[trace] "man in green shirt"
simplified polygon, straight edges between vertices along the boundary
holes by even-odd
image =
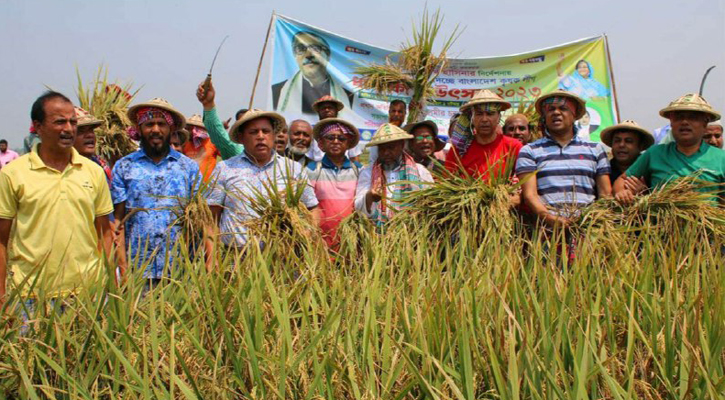
[[[709,145],[703,140],[709,122],[719,119],[720,115],[698,94],[687,94],[670,103],[668,107],[661,110],[660,115],[670,120],[674,142],[653,146],[638,158],[632,166],[614,182],[615,199],[626,204],[634,202],[634,196],[649,188],[655,188],[677,178],[696,175],[703,181],[725,185],[725,151]],[[722,191],[719,200],[723,202]]]
[[[203,106],[203,122],[211,141],[217,148],[223,160],[226,160],[243,152],[244,146],[234,142],[230,139],[227,131],[224,127],[223,121],[219,117],[215,105],[215,88],[210,80],[206,89],[203,81],[198,87],[196,95],[198,100]]]

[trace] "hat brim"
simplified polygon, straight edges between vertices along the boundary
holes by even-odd
[[[398,135],[392,135],[388,137],[377,140],[372,140],[366,144],[366,148],[377,146],[383,144],[390,143],[398,141],[406,141],[414,138],[413,136],[408,134],[404,136],[402,134]]]
[[[312,107],[315,112],[319,114],[319,108],[322,104],[327,103],[332,103],[336,105],[336,108],[338,112],[342,110],[344,108],[344,104],[338,100],[336,99],[334,100],[326,100],[318,103],[318,102],[313,103]]]
[[[181,129],[173,132],[181,136],[179,138],[181,143],[179,144],[183,145],[189,140],[190,134],[186,129]]]
[[[539,115],[543,116],[542,103],[547,99],[555,97],[564,97],[569,98],[575,101],[578,105],[578,109],[575,115],[575,120],[582,118],[586,113],[586,101],[579,97],[571,93],[565,92],[556,92],[556,91],[539,97],[536,101],[535,108]]]
[[[267,112],[255,113],[249,111],[233,124],[229,132],[229,137],[233,142],[241,144],[240,131],[244,124],[260,118],[268,118],[278,123],[273,127],[275,135],[280,132],[286,125],[286,119],[281,115],[274,112]]]
[[[403,129],[414,137],[411,140],[415,138],[413,131],[417,128],[421,126],[426,126],[432,129],[434,134],[433,136],[433,140],[435,144],[435,152],[439,152],[445,147],[445,143],[441,141],[438,137],[438,127],[436,123],[430,120],[426,120],[406,125]]]
[[[140,108],[148,107],[157,108],[171,113],[176,125],[177,130],[183,129],[186,125],[186,119],[183,114],[176,110],[172,108],[156,103],[145,102],[147,103],[140,103],[130,107],[127,112],[127,115],[129,119],[134,125],[138,125],[137,112]]]
[[[669,119],[668,114],[672,112],[681,111],[687,111],[700,112],[709,116],[710,116],[710,122],[719,120],[722,116],[714,110],[708,110],[701,107],[695,106],[671,106],[660,110],[659,114],[664,118]]]
[[[615,133],[623,131],[629,131],[639,133],[640,139],[644,141],[644,145],[643,149],[647,149],[653,145],[655,141],[654,136],[649,132],[642,128],[631,126],[632,125],[617,124],[604,129],[600,136],[602,142],[606,145],[611,148],[612,144],[613,137]]]
[[[77,125],[78,128],[83,127],[93,127],[94,130],[102,125],[103,125],[103,121],[97,120],[95,120],[93,121],[81,123],[79,122]]]
[[[506,111],[512,107],[510,103],[504,100],[490,99],[492,100],[481,99],[479,100],[474,100],[467,103],[460,107],[459,112],[466,112],[470,110],[474,107],[478,105],[487,104],[497,104],[501,105],[501,111]]]
[[[313,136],[318,142],[321,138],[321,133],[325,126],[335,123],[338,123],[344,125],[350,129],[354,133],[354,137],[352,142],[350,142],[349,147],[351,149],[355,147],[359,143],[360,135],[359,131],[354,125],[347,121],[342,119],[336,118],[328,118],[318,122],[313,129]]]

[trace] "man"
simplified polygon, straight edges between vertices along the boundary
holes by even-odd
[[[277,83],[272,86],[273,106],[275,111],[284,112],[294,112],[298,110],[305,114],[313,114],[312,104],[318,99],[324,96],[329,95],[343,103],[348,109],[353,102],[354,94],[333,78],[327,71],[327,66],[330,60],[331,51],[327,41],[317,34],[309,31],[302,31],[295,34],[292,40],[292,51],[299,68],[298,72],[288,80]]]
[[[503,129],[503,134],[509,137],[511,137],[519,141],[522,145],[522,146],[527,144],[532,141],[532,136],[528,119],[524,114],[517,113],[506,118]]]
[[[705,136],[703,138],[707,143],[715,147],[719,148],[723,148],[723,126],[717,122],[708,124]]]
[[[356,146],[359,141],[359,131],[354,125],[341,119],[330,118],[322,120],[316,125],[313,132],[316,140],[320,145],[325,154],[322,161],[308,164],[309,181],[319,202],[319,206],[321,214],[320,225],[323,237],[329,248],[335,249],[339,241],[337,234],[337,227],[342,220],[353,212],[356,188],[362,165],[355,161],[350,160],[345,154],[348,149]]]
[[[390,102],[389,107],[389,113],[388,117],[389,123],[399,127],[402,127],[405,121],[407,110],[407,105],[403,100],[395,99]]]
[[[330,118],[338,118],[340,113],[344,108],[344,104],[331,96],[327,95],[322,97],[315,102],[312,107],[318,115],[320,121]],[[310,149],[307,154],[307,156],[317,162],[321,161],[325,153],[321,150],[317,141],[313,141]],[[359,157],[363,150],[361,146],[350,147],[346,154],[352,161],[359,161]]]
[[[678,178],[696,175],[700,180],[717,184],[725,184],[725,151],[707,144],[703,139],[707,131],[708,122],[720,119],[720,114],[713,110],[704,98],[696,94],[686,94],[672,102],[659,112],[661,116],[670,120],[674,142],[654,146],[638,158],[631,167],[617,179],[614,185],[615,198],[625,204],[633,202],[636,195],[642,192],[646,187],[656,188]],[[722,185],[719,191],[720,202],[723,201]],[[637,180],[646,185],[634,185]]]
[[[275,149],[278,154],[284,156],[287,147],[288,139],[288,127],[284,126],[275,136]]]
[[[20,156],[14,151],[8,149],[8,142],[4,139],[0,139],[0,169],[6,165],[11,161],[16,159]]]
[[[436,123],[428,120],[410,124],[405,126],[404,130],[414,137],[407,144],[407,148],[409,153],[417,163],[422,165],[432,173],[435,167],[441,166],[439,160],[435,157],[435,153],[440,152],[445,147],[445,143],[442,142],[437,135],[438,133],[438,128]]]
[[[211,141],[217,149],[223,160],[229,159],[243,152],[245,147],[230,140],[230,136],[218,114],[215,105],[215,90],[212,82],[206,80],[198,85],[196,94],[198,101],[203,105],[203,122]],[[241,109],[236,113],[237,121],[249,110]]]
[[[171,149],[183,154],[183,146],[187,143],[189,135],[188,131],[185,129],[180,129],[175,131],[171,134],[170,141]]]
[[[453,173],[459,173],[462,169],[466,174],[478,177],[485,181],[501,179],[508,180],[512,175],[515,162],[522,145],[519,141],[504,135],[498,130],[502,111],[509,109],[512,105],[490,90],[485,89],[477,92],[474,97],[460,108],[461,113],[470,117],[473,139],[467,148],[452,148],[448,153],[445,164],[446,168]]]
[[[608,127],[602,131],[601,138],[603,143],[611,148],[613,157],[610,161],[611,170],[610,177],[610,181],[613,182],[636,161],[640,154],[654,144],[654,137],[650,132],[640,127],[634,120],[625,120],[622,123]]]
[[[578,137],[573,123],[585,113],[585,102],[577,96],[559,89],[540,97],[535,104],[536,109],[543,118],[545,128],[544,137],[523,147],[519,153],[515,172],[523,183],[523,195],[525,202],[532,212],[550,226],[560,225],[567,226],[580,208],[592,203],[597,197],[602,198],[611,196],[611,186],[609,178],[610,168],[603,145],[582,140]]]
[[[289,144],[284,155],[300,163],[304,167],[315,161],[307,155],[312,145],[312,126],[307,122],[303,120],[296,120],[291,123],[288,133],[289,139]]]
[[[367,216],[380,228],[392,217],[396,208],[401,207],[400,201],[407,192],[418,190],[422,187],[422,182],[432,182],[433,178],[428,170],[423,166],[417,163],[411,156],[404,152],[406,142],[414,138],[396,125],[385,123],[377,130],[367,147],[378,147],[378,156],[374,163],[361,171],[356,189],[355,208]]]
[[[134,105],[127,112],[128,118],[137,128],[140,133],[140,149],[120,159],[114,166],[112,191],[116,221],[122,221],[128,216],[127,222],[119,227],[120,254],[125,257],[127,248],[130,263],[136,268],[146,266],[143,275],[147,280],[147,287],[155,286],[165,275],[167,265],[173,265],[176,257],[175,246],[180,238],[181,226],[175,224],[179,210],[179,199],[190,199],[201,179],[199,167],[194,161],[171,148],[171,134],[185,127],[185,117],[164,99],[155,98],[147,102]]]
[[[276,113],[251,109],[229,129],[231,140],[244,146],[244,151],[238,155],[218,163],[213,174],[214,186],[208,197],[210,208],[220,230],[220,238],[224,245],[233,248],[242,248],[247,241],[245,224],[258,217],[249,205],[249,199],[260,193],[265,194],[270,184],[279,191],[283,191],[288,183],[305,184],[301,200],[306,207],[311,210],[315,224],[319,224],[320,213],[318,207],[318,202],[311,187],[306,184],[307,176],[301,165],[277,154],[274,150],[274,136],[285,124],[284,118]]]
[[[37,299],[38,293],[43,292],[47,298],[56,298],[76,294],[87,285],[93,284],[106,270],[102,263],[102,251],[111,258],[113,239],[108,216],[114,211],[103,171],[98,165],[83,157],[73,148],[76,132],[77,119],[73,105],[67,97],[57,92],[47,91],[34,102],[30,113],[34,128],[41,140],[31,151],[0,170],[0,306],[4,300],[8,287],[19,290],[24,298]],[[12,247],[8,250],[8,242],[12,240]],[[13,221],[15,225],[10,238]],[[34,285],[32,292],[28,288]]]
[[[96,154],[96,138],[95,129],[101,126],[103,122],[93,116],[85,110],[79,107],[75,107],[75,111],[77,120],[77,132],[74,143],[75,150],[82,156],[86,157],[100,166],[103,170],[106,176],[107,182],[110,189],[111,183],[112,172],[108,163]],[[111,215],[111,220],[114,215]]]
[[[190,138],[182,146],[183,154],[195,161],[199,166],[205,182],[208,181],[216,165],[219,152],[212,142],[204,125],[201,115],[195,114],[187,119],[186,130],[189,134]]]

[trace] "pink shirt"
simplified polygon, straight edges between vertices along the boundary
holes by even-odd
[[[4,152],[0,152],[0,168],[3,167],[11,161],[16,159],[19,157],[18,153],[17,153],[12,150],[9,149]]]

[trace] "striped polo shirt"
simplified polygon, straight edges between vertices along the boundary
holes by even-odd
[[[545,205],[555,208],[580,207],[592,203],[596,197],[596,183],[595,178],[600,175],[609,174],[611,170],[604,148],[601,144],[583,140],[576,135],[566,146],[562,147],[554,140],[546,136],[523,147],[520,151],[516,166],[516,174],[521,175],[536,171],[538,194]]]

